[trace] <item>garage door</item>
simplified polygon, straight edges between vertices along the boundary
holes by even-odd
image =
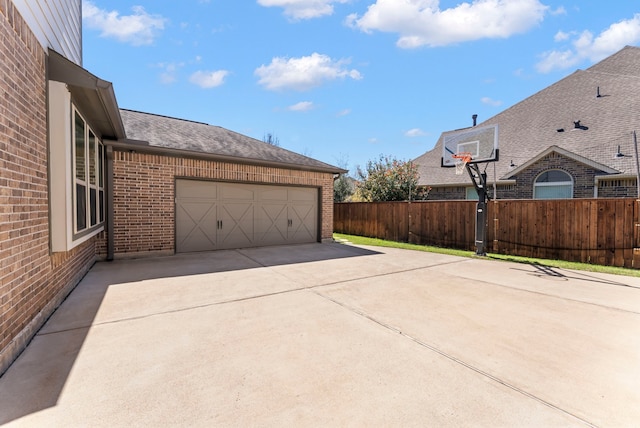
[[[189,252],[295,243],[318,242],[318,189],[310,188],[211,182],[188,180],[176,180],[176,252]]]

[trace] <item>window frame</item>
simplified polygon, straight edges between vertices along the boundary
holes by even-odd
[[[105,151],[102,142],[73,102],[71,102],[71,154],[71,159],[72,205],[72,241],[103,229],[105,216],[104,211],[105,203],[99,199],[104,198],[104,170],[105,160],[98,157],[104,155]],[[84,177],[79,177],[78,136],[78,131],[76,127],[78,119],[83,123],[82,137],[83,141],[83,161]],[[81,190],[84,194],[82,199],[78,194]],[[80,217],[81,213],[83,216],[82,223]],[[83,205],[78,203],[83,200]]]
[[[546,170],[537,175],[533,182],[533,199],[538,200],[566,199],[574,199],[574,180],[572,175],[566,171],[556,168]],[[570,189],[570,197],[562,197],[556,198],[540,197],[538,194],[537,189],[544,187],[555,187],[559,188],[564,187]],[[554,171],[558,171],[565,175],[569,180],[562,181],[540,182],[538,181],[543,175]]]

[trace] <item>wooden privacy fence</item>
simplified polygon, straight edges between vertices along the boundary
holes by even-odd
[[[488,223],[487,252],[540,258],[555,259],[624,267],[640,268],[640,200],[628,198],[610,199],[530,200],[501,200],[489,202],[487,215]],[[334,232],[419,244],[470,250],[475,250],[475,227],[476,203],[472,201],[422,201],[418,202],[334,203]]]

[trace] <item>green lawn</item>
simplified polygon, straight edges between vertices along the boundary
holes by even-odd
[[[540,259],[506,255],[494,254],[488,254],[485,258],[521,263],[560,268],[622,275],[634,277],[640,277],[640,270],[615,267],[581,263],[558,260]],[[334,239],[347,241],[357,245],[365,245],[396,248],[445,254],[472,258],[477,257],[482,258],[471,251],[467,251],[406,243],[389,241],[372,238],[334,233]]]

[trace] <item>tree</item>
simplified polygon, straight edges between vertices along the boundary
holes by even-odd
[[[342,173],[338,178],[334,180],[334,202],[343,202],[347,201],[350,196],[354,193],[354,179],[348,176],[348,173]],[[341,158],[337,159],[337,164],[341,169],[348,170],[348,157],[342,153],[340,157]]]
[[[271,145],[279,147],[280,143],[278,137],[271,133],[268,133],[263,136],[263,142],[264,142]]]
[[[352,179],[345,174],[340,174],[341,176],[334,181],[334,202],[345,202],[353,193],[353,188],[351,183]]]
[[[365,170],[357,167],[357,177],[359,181],[356,192],[356,199],[360,199],[368,202],[418,200],[427,198],[422,190],[418,189],[418,181],[419,175],[417,170],[417,166],[410,161],[401,161],[389,156],[380,155],[379,159],[375,161],[368,161]]]

